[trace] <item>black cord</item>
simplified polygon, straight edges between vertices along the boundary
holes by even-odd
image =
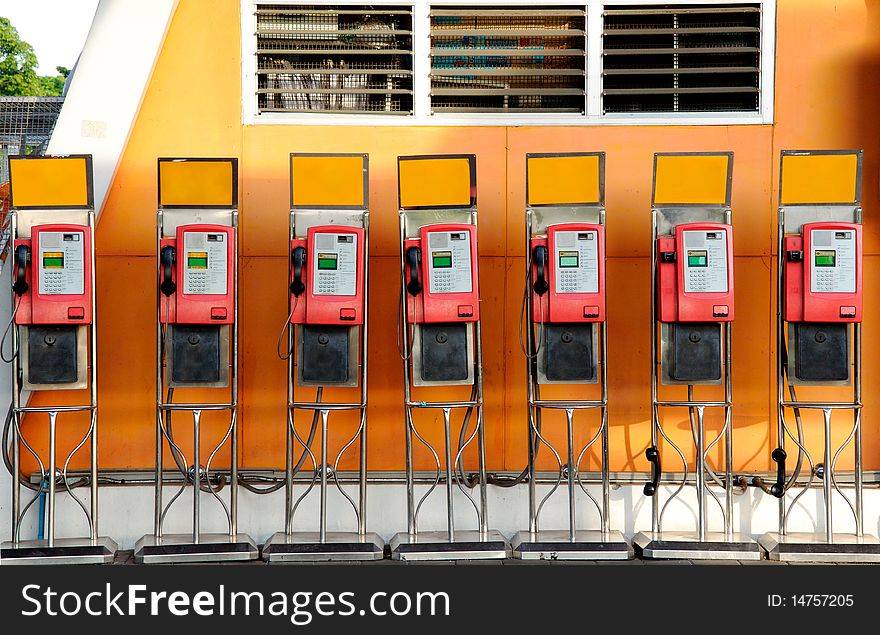
[[[240,475],[238,479],[238,483],[247,490],[253,493],[261,495],[273,493],[283,488],[286,484],[286,477],[277,481],[274,485],[264,488],[255,487],[246,481],[245,477]],[[310,451],[315,436],[319,421],[320,412],[315,409],[310,430],[306,445]],[[307,457],[308,451],[304,447],[297,462],[292,471],[292,476],[296,476],[301,469]],[[320,402],[322,398],[323,387],[318,387],[316,397],[316,402]]]

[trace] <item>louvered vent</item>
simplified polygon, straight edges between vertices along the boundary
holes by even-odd
[[[609,6],[603,13],[603,108],[606,113],[759,111],[760,105],[760,76],[761,18],[760,5],[709,5]]]
[[[410,114],[413,108],[412,59],[412,9],[408,6],[366,5],[283,5],[259,4],[257,10],[258,107],[260,112],[298,112],[394,114]]]
[[[434,113],[459,112],[557,112],[584,113],[585,107],[586,34],[585,29],[586,13],[582,7],[519,8],[512,5],[501,7],[431,7],[431,106]]]

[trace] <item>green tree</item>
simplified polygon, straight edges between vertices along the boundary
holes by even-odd
[[[32,46],[21,39],[16,29],[7,18],[0,17],[0,96],[58,96],[62,93],[65,81],[70,72],[67,68],[57,66],[58,76],[39,76],[36,71],[38,61]]]

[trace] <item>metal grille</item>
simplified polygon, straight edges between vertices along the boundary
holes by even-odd
[[[64,101],[64,97],[0,97],[0,271],[7,257],[10,236],[9,215],[8,157],[11,155],[44,153]]]
[[[519,8],[514,6],[476,8],[431,7],[431,112],[566,112],[583,114],[585,110],[586,48],[586,13],[582,7]]]
[[[259,112],[302,112],[345,113],[411,114],[413,107],[412,60],[412,9],[408,6],[366,5],[283,5],[261,4],[257,6],[257,98]]]
[[[733,111],[756,112],[760,107],[761,10],[759,4],[737,5],[700,5],[616,6],[603,12],[603,112],[726,112]]]

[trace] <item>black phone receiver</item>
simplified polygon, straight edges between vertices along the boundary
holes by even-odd
[[[307,253],[305,247],[299,246],[292,251],[293,273],[293,280],[290,285],[290,292],[296,297],[302,295],[306,289],[305,285],[302,280],[303,276],[303,268],[307,258]]]
[[[160,286],[161,293],[168,297],[176,292],[176,284],[173,278],[173,271],[176,260],[176,249],[169,245],[162,248],[160,254],[160,260],[162,267],[162,280]]]
[[[421,262],[421,248],[413,246],[406,250],[406,260],[409,271],[409,279],[406,286],[407,291],[414,296],[419,295],[422,291],[423,287],[419,280],[419,269]]]
[[[16,295],[21,296],[28,291],[29,287],[26,278],[27,267],[30,261],[30,247],[26,245],[19,245],[15,250],[15,280],[12,286],[13,291]]]
[[[548,257],[548,251],[546,246],[538,246],[534,248],[533,259],[537,267],[537,273],[536,280],[533,285],[534,292],[540,295],[544,295],[549,289],[549,284],[546,275],[546,268]]]

